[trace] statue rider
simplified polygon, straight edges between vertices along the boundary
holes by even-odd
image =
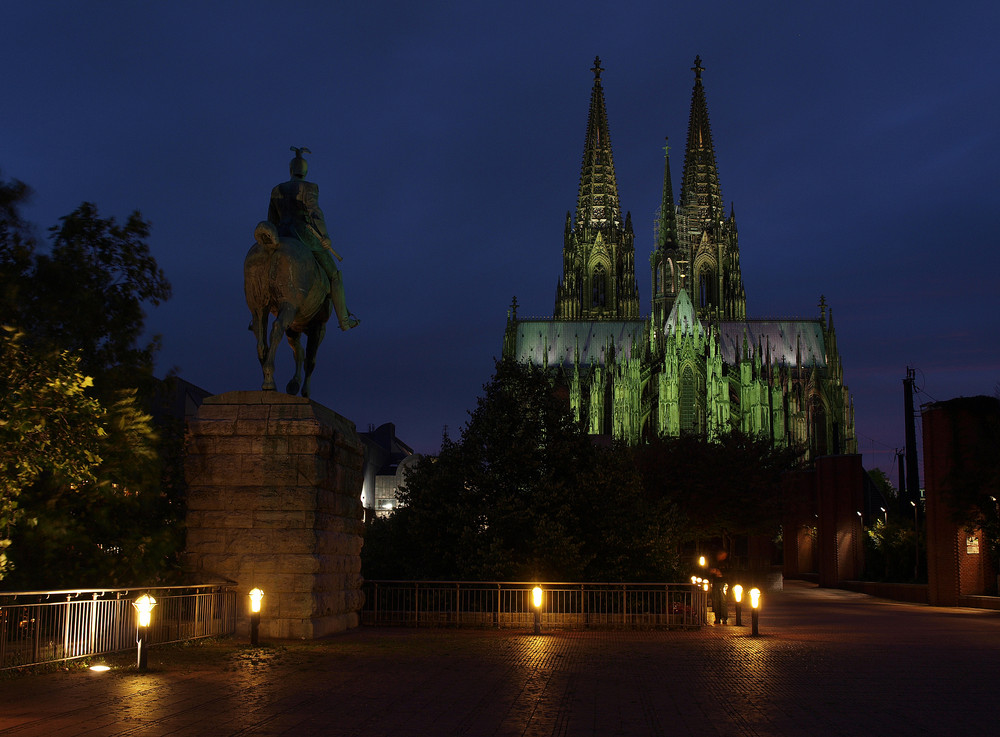
[[[323,214],[318,203],[318,185],[304,180],[308,165],[302,154],[311,152],[308,148],[290,147],[296,153],[290,164],[291,179],[274,187],[271,193],[267,220],[276,227],[279,236],[295,238],[307,246],[330,279],[330,296],[341,330],[345,331],[357,326],[361,321],[351,314],[346,306],[342,276],[334,259],[343,260],[332,248]]]

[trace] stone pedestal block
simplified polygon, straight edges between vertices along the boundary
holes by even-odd
[[[360,555],[363,537],[362,489],[364,448],[352,422],[313,401],[276,392],[238,391],[207,398],[188,427],[185,473],[188,486],[186,561],[201,577],[236,581],[240,590],[238,629],[243,634],[249,629],[249,600],[245,594],[257,586],[264,591],[260,637],[283,638],[316,638],[357,626],[362,602]]]

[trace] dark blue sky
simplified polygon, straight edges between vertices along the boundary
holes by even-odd
[[[86,199],[120,220],[137,208],[154,224],[150,247],[175,288],[172,301],[150,312],[148,325],[164,337],[159,364],[214,393],[259,387],[260,375],[242,291],[242,262],[273,185],[286,178],[291,145],[311,147],[310,167],[344,271],[349,306],[364,322],[352,332],[329,331],[314,381],[314,398],[366,428],[389,420],[418,451],[437,451],[443,425],[456,437],[500,351],[507,306],[516,294],[522,315],[551,315],[561,256],[564,214],[575,207],[594,57],[600,55],[622,207],[633,214],[642,312],[649,311],[648,257],[661,186],[663,136],[673,143],[674,192],[678,192],[695,57],[700,54],[724,198],[736,210],[749,315],[816,317],[821,294],[831,304],[865,464],[891,466],[891,449],[903,445],[902,377],[914,365],[923,401],[994,392],[1000,377],[997,218],[1000,153],[1000,10],[983,2],[699,3],[475,3],[41,2],[3,5],[4,114],[0,117],[0,169],[36,190],[28,215],[41,231]],[[289,378],[290,355],[281,349],[278,385]]]

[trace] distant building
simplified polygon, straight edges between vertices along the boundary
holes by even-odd
[[[392,513],[398,506],[398,491],[403,482],[405,474],[422,456],[414,453],[412,449],[397,437],[394,423],[387,423],[359,434],[365,446],[365,460],[362,502],[367,519],[369,515],[386,516]]]
[[[156,384],[151,402],[150,410],[155,422],[161,426],[168,421],[184,421],[194,416],[203,402],[211,393],[177,376],[170,376],[161,380],[155,380]]]
[[[674,201],[668,150],[665,155],[662,198],[650,255],[651,315],[640,317],[631,213],[622,218],[601,78],[600,59],[596,59],[576,212],[566,216],[563,247],[563,274],[557,286],[552,318],[521,318],[515,300],[509,310],[502,355],[550,369],[578,419],[593,433],[636,444],[646,438],[693,433],[713,438],[732,429],[770,436],[775,444],[803,443],[809,457],[856,452],[852,403],[844,382],[831,311],[821,297],[819,318],[747,318],[735,214],[724,209],[711,134],[700,59],[695,59],[695,79],[679,201]]]

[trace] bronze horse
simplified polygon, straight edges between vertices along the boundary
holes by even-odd
[[[326,324],[332,313],[329,279],[308,247],[296,238],[279,237],[275,227],[269,221],[262,221],[255,229],[255,243],[250,249],[244,263],[245,297],[252,316],[250,329],[256,337],[258,358],[263,372],[262,390],[275,390],[274,369],[276,349],[282,335],[286,336],[295,357],[295,374],[286,387],[286,393],[296,395],[309,396],[311,375],[314,369],[317,349],[325,334]],[[306,334],[306,347],[304,352],[300,340],[302,333]],[[269,315],[276,316],[268,331]]]

